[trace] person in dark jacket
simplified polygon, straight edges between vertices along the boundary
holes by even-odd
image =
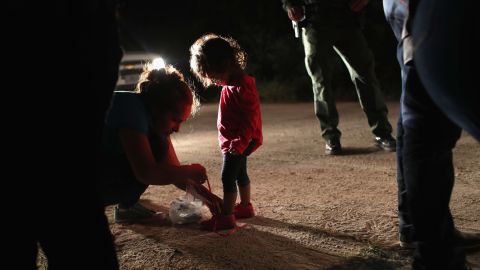
[[[117,80],[118,66],[121,56],[116,17],[116,0],[80,1],[53,1],[47,2],[18,0],[7,4],[5,16],[10,22],[5,39],[11,41],[6,44],[7,57],[12,57],[10,67],[5,75],[17,86],[4,99],[21,103],[23,113],[16,115],[15,138],[23,143],[17,145],[9,160],[13,162],[9,167],[15,170],[15,177],[11,181],[22,194],[22,199],[17,199],[15,204],[9,207],[13,228],[8,230],[14,241],[5,241],[10,253],[5,263],[17,269],[36,269],[38,265],[52,269],[118,269],[118,262],[112,237],[102,203],[94,187],[96,179],[96,157],[103,127],[104,117]]]
[[[448,44],[459,39],[446,38],[432,42],[432,38],[446,37],[450,27],[440,25],[444,22],[449,25],[460,20],[458,11],[462,10],[460,2],[447,4],[454,12],[448,12],[445,5],[431,4],[429,9],[435,6],[436,14],[443,12],[443,16],[433,17],[438,20],[427,27],[421,23],[414,23],[414,14],[408,11],[416,11],[418,2],[402,0],[383,0],[386,17],[398,41],[397,57],[402,71],[402,88],[401,109],[397,132],[397,173],[400,246],[416,249],[412,263],[413,269],[466,269],[464,250],[470,248],[478,248],[480,244],[480,233],[462,232],[455,228],[449,204],[455,178],[452,157],[452,151],[463,127],[478,139],[478,124],[479,116],[473,118],[475,109],[473,103],[474,88],[472,84],[468,87],[471,76],[460,77],[458,71],[467,66],[455,67],[455,61],[447,61],[457,57],[459,52],[454,50],[442,51],[440,44]],[[456,109],[435,101],[441,95],[449,95],[448,100]],[[423,45],[414,47],[411,33],[412,27],[423,38],[417,39],[417,44]],[[427,66],[424,62],[433,62],[442,59],[439,67]],[[431,17],[426,10],[420,10],[422,19]],[[445,69],[445,74],[434,74],[437,69]],[[441,30],[430,33],[431,26]],[[451,82],[437,85],[444,79]],[[429,58],[434,51],[438,54],[433,58]],[[436,83],[436,87],[429,87],[429,83]],[[426,47],[430,53],[425,55]],[[451,49],[456,47],[446,46]],[[475,132],[475,121],[477,128]]]

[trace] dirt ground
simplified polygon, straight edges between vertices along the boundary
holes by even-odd
[[[158,218],[145,224],[111,225],[117,248],[121,269],[408,269],[409,251],[398,248],[395,154],[382,151],[373,146],[372,136],[365,117],[358,103],[338,103],[342,136],[345,156],[328,156],[324,154],[324,143],[320,135],[318,122],[313,113],[313,104],[262,104],[264,145],[248,158],[248,169],[252,184],[252,198],[257,211],[257,217],[239,221],[246,223],[246,227],[227,237],[211,232],[202,231],[197,224],[173,226],[168,220]],[[456,180],[451,205],[457,228],[464,230],[480,231],[480,145],[465,132],[454,150]],[[217,105],[204,105],[198,115],[183,125],[181,130],[173,139],[177,154],[182,163],[201,163],[207,168],[213,191],[222,197],[221,182],[219,178],[222,160],[217,141],[216,125]],[[142,198],[143,203],[157,210],[167,213],[171,201],[183,194],[179,190],[169,186],[149,188]],[[398,115],[398,103],[388,103],[390,122],[395,126]],[[480,250],[467,255],[475,270],[480,268]],[[108,208],[107,213],[111,220],[112,208]]]

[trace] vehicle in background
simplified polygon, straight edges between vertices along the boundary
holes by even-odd
[[[143,71],[145,64],[149,62],[153,62],[155,59],[160,58],[160,55],[152,53],[140,52],[124,52],[122,59],[119,66],[119,74],[117,83],[116,90],[125,91],[133,91],[138,81],[140,75]]]

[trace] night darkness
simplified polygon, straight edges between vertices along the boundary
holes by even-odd
[[[294,38],[291,24],[278,0],[236,0],[224,1],[206,0],[168,1],[140,0],[136,1],[124,1],[119,5],[118,14],[119,31],[122,45],[125,51],[144,51],[157,53],[163,56],[169,64],[176,66],[187,76],[206,99],[215,98],[216,92],[204,91],[189,72],[188,61],[190,45],[201,35],[210,32],[234,37],[247,52],[249,57],[247,71],[256,77],[263,92],[260,97],[265,101],[304,101],[312,99],[310,81],[305,70],[303,56],[303,48],[300,40]],[[386,97],[392,99],[398,98],[400,87],[399,71],[395,57],[395,41],[392,33],[384,18],[381,1],[371,1],[365,12],[364,33],[375,56],[378,77]],[[335,71],[335,93],[338,99],[355,99],[356,95],[347,71],[338,57],[334,57]]]
[[[5,216],[15,222],[6,222],[7,264],[19,269],[91,269],[115,269],[117,253],[123,268],[182,268],[217,269],[248,268],[249,264],[258,269],[273,268],[395,269],[410,263],[411,252],[392,245],[398,241],[396,214],[397,192],[395,154],[385,152],[374,145],[365,117],[359,105],[339,102],[342,121],[342,145],[346,151],[341,156],[327,157],[314,111],[311,81],[305,69],[303,47],[300,40],[295,38],[291,23],[278,0],[188,0],[38,1],[17,0],[6,2],[4,45],[5,70],[3,86],[6,174],[5,198],[12,197]],[[179,229],[162,220],[151,225],[115,225],[112,240],[104,209],[95,188],[103,155],[105,115],[116,84],[120,52],[116,36],[117,29],[124,52],[143,51],[158,54],[181,71],[208,105],[203,107],[202,116],[190,121],[173,140],[182,164],[194,163],[205,164],[217,186],[215,192],[221,193],[220,162],[215,126],[219,90],[203,88],[189,71],[189,48],[196,39],[207,32],[234,37],[248,54],[247,72],[255,77],[264,117],[265,144],[252,161],[251,171],[260,215],[251,223],[253,227],[226,241],[188,227]],[[453,208],[461,226],[478,231],[478,199],[478,184],[471,183],[478,176],[478,141],[467,134],[460,137],[455,150],[455,164],[451,161],[455,130],[446,125],[445,116],[434,106],[420,107],[426,94],[421,87],[419,94],[417,127],[412,125],[408,142],[425,142],[411,147],[408,163],[415,167],[423,157],[450,151],[448,162],[430,164],[432,168],[455,168],[455,192]],[[371,0],[364,12],[364,33],[375,60],[376,75],[389,108],[389,121],[393,124],[398,117],[401,88],[400,70],[396,58],[396,40],[384,16],[381,0]],[[333,91],[336,101],[358,101],[357,95],[347,70],[336,55],[333,59]],[[149,194],[145,201],[167,214],[169,190],[160,187]],[[468,46],[458,51],[463,59],[458,63],[475,62],[477,43],[468,41]],[[467,69],[466,65],[454,73],[469,83],[473,83],[475,69],[468,67],[468,77],[458,73]],[[443,56],[457,56],[444,53],[436,59],[449,73],[453,67],[445,64]],[[465,29],[473,40],[479,28],[473,23]],[[463,81],[453,76],[444,76],[445,81],[464,86]],[[476,250],[468,257],[480,265],[479,254]],[[439,17],[449,29],[457,30],[443,17]],[[115,25],[113,1],[118,1]],[[479,99],[468,98],[466,105]]]

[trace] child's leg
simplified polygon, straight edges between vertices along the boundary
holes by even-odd
[[[233,212],[237,196],[237,192],[231,193],[233,192],[224,192],[224,196],[223,201],[224,201],[222,210],[224,215],[231,215]]]
[[[240,195],[241,203],[243,206],[247,206],[250,204],[251,200],[251,187],[249,178],[247,172],[247,156],[249,155],[256,144],[256,141],[252,139],[242,155],[244,158],[241,165],[238,176],[237,182],[239,190]]]
[[[224,201],[222,209],[224,215],[231,215],[236,201],[237,193],[237,188],[236,181],[243,163],[246,157],[242,155],[233,155],[228,153],[224,155],[222,171],[221,175],[222,179],[224,195]]]
[[[255,212],[252,204],[251,203],[251,193],[250,191],[251,187],[249,178],[247,172],[247,168],[246,164],[247,164],[246,156],[240,171],[238,177],[237,181],[241,200],[240,204],[235,206],[234,211],[235,217],[238,219],[245,218],[249,218],[255,216]]]
[[[247,206],[250,202],[251,198],[250,192],[251,188],[250,181],[247,172],[247,159],[245,156],[245,158],[242,162],[238,176],[238,177],[237,181],[240,195],[241,203],[243,206]]]
[[[251,199],[250,192],[250,184],[246,185],[248,186],[239,186],[239,192],[242,206],[246,206],[250,203]]]

